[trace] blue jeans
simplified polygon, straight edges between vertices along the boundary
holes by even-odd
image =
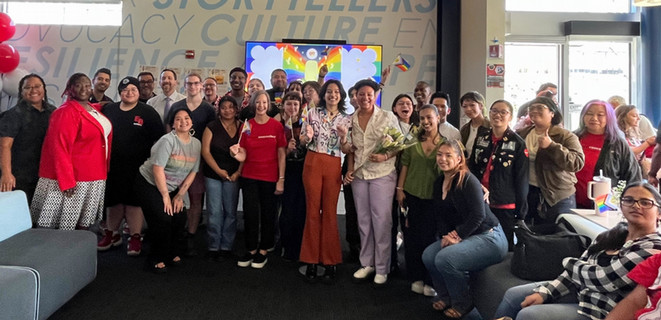
[[[508,249],[508,243],[500,225],[480,234],[472,235],[456,244],[441,248],[440,241],[435,241],[424,250],[422,257],[423,262],[431,276],[433,285],[438,294],[437,298],[458,309],[467,308],[472,304],[469,292],[469,287],[467,273],[481,270],[491,265],[501,262],[504,258]]]
[[[533,289],[541,285],[547,284],[545,282],[537,282],[513,287],[507,290],[493,318],[508,316],[514,319],[521,320],[535,319],[542,320],[572,320],[570,319],[582,320],[589,319],[588,317],[578,314],[579,307],[575,291],[574,291],[551,303],[530,306],[522,309],[520,305],[527,296],[534,293]]]
[[[208,251],[228,250],[232,250],[234,240],[236,233],[236,220],[239,189],[239,182],[223,181],[210,178],[205,178],[206,194],[206,202],[208,217],[207,235],[208,237]]]

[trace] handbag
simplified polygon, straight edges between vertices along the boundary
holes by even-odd
[[[556,279],[564,270],[562,263],[563,259],[567,257],[580,257],[583,252],[587,249],[592,240],[587,236],[578,234],[569,229],[563,224],[553,225],[545,230],[541,230],[537,232],[533,232],[523,221],[519,221],[514,229],[515,234],[517,238],[511,262],[511,273],[522,279],[536,281]]]

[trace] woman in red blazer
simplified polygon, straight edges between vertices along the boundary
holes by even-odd
[[[34,222],[38,227],[57,228],[66,230],[79,229],[86,229],[102,217],[105,186],[109,162],[112,126],[110,122],[100,111],[101,105],[88,103],[91,92],[91,80],[83,73],[76,73],[69,78],[63,96],[66,95],[66,102],[52,114],[49,126],[42,149],[39,174],[40,177],[31,207]]]

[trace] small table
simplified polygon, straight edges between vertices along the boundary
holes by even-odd
[[[622,213],[619,211],[607,211],[605,215],[597,215],[594,213],[594,209],[572,209],[571,211],[608,229],[610,229],[618,223],[623,221]]]

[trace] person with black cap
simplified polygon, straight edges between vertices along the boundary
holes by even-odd
[[[118,91],[122,101],[105,105],[102,112],[110,121],[115,129],[110,159],[110,163],[105,193],[105,207],[108,208],[107,215],[107,228],[102,239],[98,243],[98,250],[103,251],[122,244],[122,235],[118,232],[122,219],[126,219],[131,234],[128,245],[127,254],[131,256],[139,255],[141,251],[141,232],[143,221],[143,215],[140,204],[132,187],[140,167],[149,156],[151,147],[164,133],[163,125],[159,115],[151,106],[139,101],[139,82],[137,78],[128,76],[119,81]]]
[[[552,99],[545,97],[538,97],[531,101],[529,108],[529,115],[533,125],[516,132],[525,140],[529,156],[529,185],[528,202],[529,212],[525,221],[532,221],[536,224],[553,224],[560,213],[565,213],[576,206],[575,194],[576,172],[583,168],[585,161],[583,150],[577,136],[562,127],[562,116],[555,103]]]

